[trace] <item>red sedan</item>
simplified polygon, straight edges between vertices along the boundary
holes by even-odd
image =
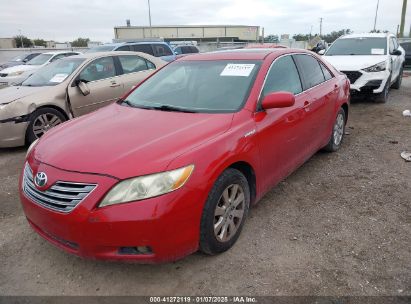
[[[176,260],[198,250],[208,254],[217,254],[227,250],[236,242],[243,227],[251,205],[260,200],[263,195],[302,164],[320,149],[335,151],[340,148],[348,115],[349,95],[349,82],[346,77],[311,52],[291,49],[249,49],[187,56],[166,66],[145,80],[135,89],[116,103],[52,129],[29,148],[20,184],[21,201],[29,223],[45,239],[70,253],[89,258],[159,262]]]

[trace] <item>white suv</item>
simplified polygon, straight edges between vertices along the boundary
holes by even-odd
[[[378,102],[386,102],[390,88],[399,89],[401,85],[403,68],[405,60],[405,51],[399,44],[395,36],[388,33],[368,33],[364,34],[351,34],[338,38],[329,48],[324,54],[325,59],[340,71],[346,74],[351,83],[351,90],[352,94],[361,93],[375,94]]]

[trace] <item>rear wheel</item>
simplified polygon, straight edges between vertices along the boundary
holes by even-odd
[[[330,139],[328,143],[324,148],[324,150],[330,152],[334,152],[338,150],[341,146],[345,132],[346,113],[345,112],[343,108],[340,108],[337,114]]]
[[[240,235],[241,231],[248,213],[250,201],[250,192],[247,180],[241,172],[235,169],[229,168],[222,173],[213,186],[203,210],[200,229],[200,250],[205,253],[211,255],[220,253],[225,251],[232,247]]]
[[[65,121],[66,120],[63,114],[57,110],[52,108],[42,108],[33,112],[30,116],[30,121],[26,133],[26,140],[27,144],[31,144],[34,141],[39,138],[50,129]]]

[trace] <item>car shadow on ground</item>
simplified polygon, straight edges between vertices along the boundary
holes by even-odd
[[[4,154],[12,153],[16,153],[25,152],[27,149],[26,145],[21,147],[5,148],[0,148],[0,156]]]

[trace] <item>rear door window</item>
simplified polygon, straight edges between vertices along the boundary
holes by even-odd
[[[118,56],[120,62],[123,70],[123,74],[127,74],[132,73],[143,71],[148,69],[147,62],[144,58],[137,56],[127,55],[129,56]]]
[[[304,85],[305,90],[315,86],[325,81],[325,78],[319,63],[315,58],[309,55],[298,54],[293,56],[296,60],[300,74],[301,74]]]
[[[122,46],[116,49],[116,51],[130,51],[130,46],[129,45],[125,45],[123,46]]]
[[[135,44],[137,45],[132,45],[132,50],[136,52],[141,52],[154,56],[153,50],[150,44]]]
[[[152,44],[154,51],[156,57],[164,56],[168,56],[173,55],[169,47],[163,44]]]
[[[263,96],[273,92],[283,91],[290,92],[296,94],[302,92],[302,86],[298,71],[295,65],[294,61],[291,56],[283,56],[274,61],[266,77],[266,78],[263,90]]]
[[[113,57],[102,57],[104,58],[99,58],[95,60],[86,66],[79,75],[79,79],[83,81],[89,82],[114,77],[116,74]]]

